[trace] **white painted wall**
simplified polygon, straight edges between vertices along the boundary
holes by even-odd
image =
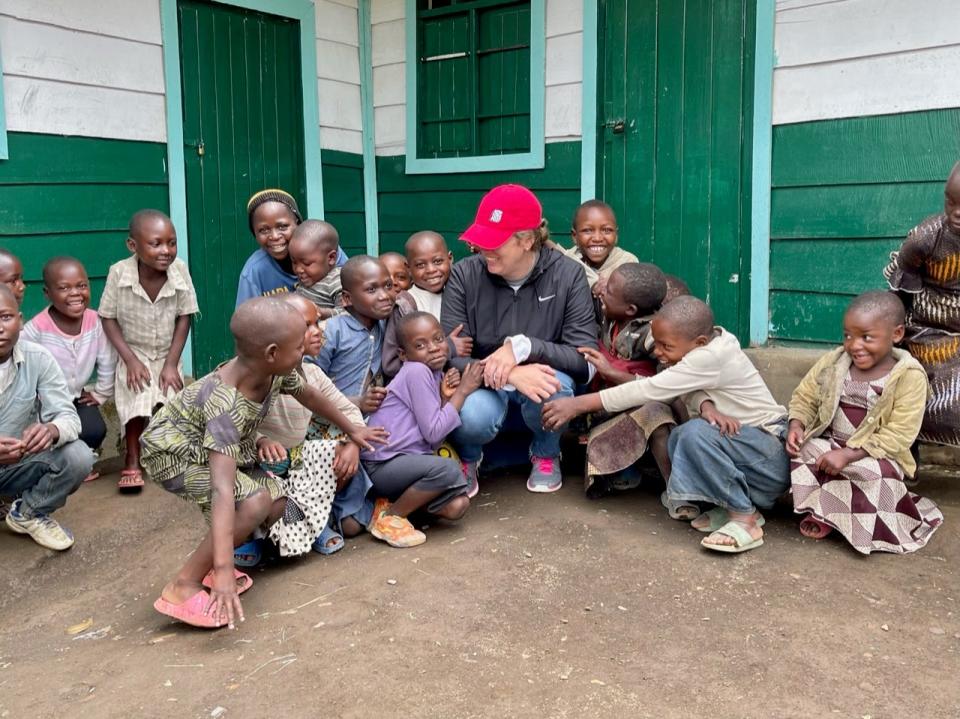
[[[582,79],[582,0],[546,0],[545,134],[547,141],[579,140],[581,135]],[[376,146],[377,155],[398,155],[405,154],[406,122],[405,33],[405,0],[370,0],[372,4],[371,14]]]
[[[0,51],[2,58],[7,130],[161,142],[166,142],[165,102],[159,0],[0,0]],[[360,153],[362,149],[357,9],[357,0],[315,0],[317,65],[321,148]]]
[[[774,73],[773,124],[894,113],[960,106],[960,0],[776,0],[776,67]]]

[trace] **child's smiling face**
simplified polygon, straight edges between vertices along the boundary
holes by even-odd
[[[44,292],[55,311],[66,318],[75,319],[81,319],[85,311],[89,306],[90,298],[90,288],[87,274],[81,263],[70,261],[60,262],[50,269],[45,280]]]
[[[13,255],[0,254],[0,284],[4,284],[8,286],[19,304],[22,303],[25,292],[25,284],[23,280],[23,268],[21,262]]]
[[[452,260],[452,255],[448,250],[442,237],[437,236],[425,235],[408,244],[407,259],[413,281],[416,286],[436,294],[441,292],[449,277]]]
[[[308,299],[298,294],[290,293],[283,296],[283,300],[294,307],[300,314],[305,323],[304,344],[304,356],[313,357],[319,355],[324,343],[324,335],[319,323],[319,314],[316,306]]]
[[[258,243],[273,259],[279,262],[286,259],[288,255],[288,248],[294,229],[297,225],[297,219],[288,207],[281,202],[271,201],[260,205],[255,209],[252,219],[253,232]]]
[[[14,295],[4,292],[0,294],[0,361],[6,361],[11,355],[18,340],[22,325],[22,318],[19,307],[19,303]]]
[[[616,322],[631,319],[637,315],[637,306],[624,300],[624,280],[620,272],[614,271],[610,275],[600,294],[600,298],[604,314],[607,319]]]
[[[904,338],[904,325],[895,323],[878,311],[868,312],[853,308],[845,314],[843,322],[844,326],[844,348],[856,368],[864,372],[891,358],[894,345]]]
[[[140,222],[127,241],[128,248],[135,253],[140,263],[160,273],[166,272],[177,256],[177,238],[173,223],[166,217],[150,217]]]
[[[402,347],[398,353],[401,360],[406,361],[419,362],[427,365],[433,370],[441,370],[447,362],[449,351],[446,339],[438,321],[432,316],[414,318],[404,323]]]
[[[410,269],[405,258],[396,253],[391,253],[383,256],[380,260],[387,270],[391,278],[393,285],[393,291],[395,296],[401,292],[409,289],[412,285]]]
[[[605,262],[618,240],[618,230],[615,217],[612,212],[601,207],[588,207],[579,211],[574,219],[574,225],[571,231],[571,235],[586,261],[593,267],[598,268]]]
[[[709,338],[702,335],[693,338],[689,337],[671,322],[666,319],[655,317],[651,323],[651,330],[654,340],[654,354],[658,361],[667,367],[677,364],[687,354],[694,349],[704,346],[709,342]]]

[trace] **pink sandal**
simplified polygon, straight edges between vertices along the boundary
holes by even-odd
[[[242,594],[252,587],[253,581],[249,575],[235,568],[234,573],[235,579],[239,582],[237,588],[238,595]],[[211,569],[203,579],[202,584],[210,590],[213,586],[214,570]]]
[[[119,480],[117,486],[119,491],[124,492],[138,492],[143,488],[144,484],[142,473],[139,469],[128,469],[121,471]]]
[[[816,540],[821,540],[830,534],[834,530],[831,526],[819,520],[809,514],[800,521],[799,530],[803,536]]]
[[[178,620],[192,626],[203,628],[220,628],[225,625],[216,617],[204,614],[204,610],[210,602],[210,595],[206,592],[201,590],[181,604],[175,604],[166,600],[162,596],[154,602],[154,609],[162,614]]]

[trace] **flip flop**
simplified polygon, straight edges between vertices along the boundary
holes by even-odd
[[[804,537],[819,541],[825,538],[833,531],[833,527],[815,518],[808,514],[800,521],[799,530]],[[814,525],[815,532],[807,531],[804,530],[804,525]]]
[[[143,488],[144,484],[141,471],[137,469],[127,469],[120,472],[120,479],[117,484],[118,490],[122,492],[138,492]]]
[[[342,536],[328,524],[327,524],[312,545],[313,550],[323,555],[331,555],[341,550],[344,546],[344,540]],[[328,541],[335,538],[337,541],[332,545],[328,545]]]
[[[735,541],[735,545],[722,545],[707,542],[708,536],[701,541],[701,545],[708,549],[724,553],[739,553],[751,550],[762,546],[764,542],[763,538],[754,539],[743,525],[733,521],[729,521],[715,532],[731,538]]]
[[[252,587],[253,581],[249,575],[236,569],[234,571],[235,579],[240,581],[237,588],[238,595],[242,594]],[[210,590],[213,586],[214,570],[211,569],[203,579],[202,584]]]
[[[84,483],[94,481],[100,477],[100,472],[96,471],[91,471],[83,480]]]
[[[681,500],[676,501],[669,499],[666,491],[663,491],[660,498],[662,505],[666,508],[670,517],[675,520],[682,521],[691,521],[700,515],[699,509],[695,504]],[[693,511],[685,513],[680,511],[685,507]]]
[[[261,547],[258,539],[252,539],[234,549],[234,564],[239,567],[248,568],[254,567],[261,562]]]
[[[705,533],[711,533],[718,530],[730,521],[728,513],[726,510],[720,507],[716,507],[699,515],[696,519],[700,516],[706,516],[710,518],[710,523],[708,526],[698,527],[691,524],[692,527],[698,531]],[[761,515],[757,521],[757,525],[762,528],[765,524],[765,518]]]
[[[166,600],[162,596],[154,602],[154,609],[160,613],[195,627],[215,629],[225,625],[218,619],[209,615],[204,615],[204,610],[210,601],[210,595],[205,591],[201,590],[181,604],[175,604]]]

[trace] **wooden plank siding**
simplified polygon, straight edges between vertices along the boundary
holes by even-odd
[[[363,159],[361,155],[325,149],[322,153],[322,167],[325,213],[325,219],[336,227],[340,237],[341,244],[347,254],[351,256],[366,253],[366,234],[363,186]]]
[[[569,231],[573,212],[580,202],[580,142],[575,142],[547,143],[545,167],[541,170],[430,175],[406,175],[404,156],[377,157],[377,171],[380,235],[380,251],[402,251],[406,239],[417,230],[431,229],[441,233],[456,256],[461,257],[467,255],[465,245],[458,241],[459,234],[472,223],[480,198],[493,186],[507,182],[523,184],[533,190],[541,201],[555,240],[564,245],[569,245]]]
[[[85,264],[92,283],[92,306],[97,306],[109,265],[129,255],[125,245],[129,218],[138,210],[148,206],[168,212],[168,192],[166,168],[166,145],[158,143],[57,136],[26,133],[9,133],[10,159],[0,163],[0,245],[18,255],[23,264],[27,289],[23,306],[24,317],[28,318],[44,307],[41,271],[46,260],[55,255],[67,254],[76,256]]]
[[[839,343],[841,336],[842,314],[852,295],[886,286],[881,273],[891,251],[898,248],[908,231],[922,219],[943,210],[943,185],[952,165],[960,155],[960,108],[775,126],[773,140],[770,282],[770,340],[810,343]]]

